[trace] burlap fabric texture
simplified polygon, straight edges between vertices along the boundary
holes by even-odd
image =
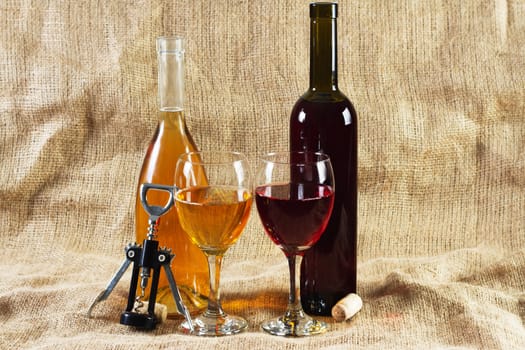
[[[330,333],[306,339],[276,338],[260,332],[259,323],[284,311],[287,294],[287,267],[282,253],[266,237],[254,211],[240,242],[227,254],[223,274],[222,293],[225,309],[249,319],[250,331],[234,337],[203,339],[179,334],[176,330],[179,320],[169,320],[150,333],[133,330],[117,323],[126,300],[127,280],[118,285],[110,299],[95,311],[94,319],[85,319],[84,312],[121,262],[123,245],[134,239],[133,210],[135,183],[144,152],[156,124],[156,59],[153,45],[158,35],[180,34],[187,38],[187,123],[200,149],[239,150],[251,155],[288,147],[288,116],[294,102],[308,86],[308,1],[285,0],[149,1],[57,1],[5,0],[0,4],[0,250],[0,349],[270,349],[523,349],[525,343],[525,3],[520,0],[437,1],[398,0],[390,1],[340,1],[339,36],[339,86],[355,104],[359,117],[359,292],[365,301],[362,312],[351,322],[333,323]]]

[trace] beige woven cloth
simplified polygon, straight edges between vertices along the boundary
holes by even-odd
[[[0,12],[0,349],[75,349],[524,349],[525,345],[525,1],[516,0],[423,1],[413,0],[378,1],[374,0],[340,1],[339,34],[339,86],[353,101],[359,114],[359,248],[358,291],[365,301],[362,311],[351,322],[331,323],[331,332],[306,339],[278,338],[262,333],[259,323],[284,311],[287,295],[287,270],[284,257],[265,235],[254,211],[239,243],[227,253],[222,278],[224,309],[247,318],[251,328],[241,336],[202,339],[177,333],[179,320],[169,320],[150,333],[130,329],[117,322],[126,302],[128,274],[107,301],[96,309],[93,320],[85,317],[87,308],[121,263],[124,244],[133,240],[134,190],[141,161],[156,124],[156,58],[153,46],[156,36],[176,33],[187,37],[187,123],[199,147],[242,150],[251,156],[288,146],[288,118],[292,105],[308,84],[309,21],[307,0],[121,1],[2,0]]]

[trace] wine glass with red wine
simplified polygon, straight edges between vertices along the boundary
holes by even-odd
[[[256,178],[255,200],[258,213],[263,226],[268,236],[284,253],[288,261],[290,276],[290,290],[288,306],[284,315],[263,323],[262,328],[270,334],[284,336],[307,336],[325,332],[329,328],[325,322],[313,319],[304,313],[300,302],[299,283],[299,269],[303,253],[318,241],[327,225],[334,203],[334,176],[329,157],[323,153],[307,152],[280,152],[267,154],[259,160]]]

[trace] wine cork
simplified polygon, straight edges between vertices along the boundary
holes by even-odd
[[[358,295],[354,293],[350,293],[342,299],[332,308],[331,313],[332,311],[332,316],[337,322],[341,322],[347,320],[352,317],[361,310],[363,304],[362,300]]]
[[[162,323],[166,321],[168,312],[167,311],[167,306],[163,304],[157,303],[155,304],[154,313],[158,323]],[[146,300],[143,305],[143,310],[147,310],[149,304]]]

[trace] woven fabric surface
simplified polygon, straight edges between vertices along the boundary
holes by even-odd
[[[0,5],[0,257],[0,348],[71,349],[278,349],[525,349],[525,2],[518,0],[442,1],[339,1],[338,38],[339,87],[356,106],[359,120],[359,183],[358,292],[365,302],[362,310],[353,320],[337,324],[326,317],[332,329],[326,334],[305,339],[278,338],[264,334],[258,327],[263,320],[283,313],[287,300],[288,272],[285,257],[264,233],[254,209],[241,239],[226,255],[222,277],[222,294],[225,310],[245,317],[251,325],[247,332],[232,337],[204,338],[182,335],[176,330],[181,319],[168,320],[151,333],[139,331],[118,324],[126,303],[128,273],[107,301],[97,307],[91,320],[84,316],[91,302],[105,286],[123,259],[123,246],[134,239],[134,198],[139,168],[157,122],[156,36],[181,34],[186,40],[186,122],[199,148],[244,151],[253,161],[258,154],[288,148],[288,117],[295,100],[308,88],[309,50],[308,0],[132,1],[58,1],[4,0]]]

